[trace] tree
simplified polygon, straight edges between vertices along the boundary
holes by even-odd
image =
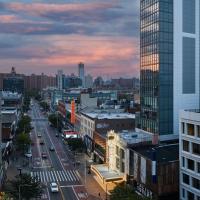
[[[44,187],[41,183],[36,177],[32,177],[28,174],[20,174],[22,175],[17,175],[14,180],[8,181],[5,186],[5,191],[8,195],[11,198],[15,199],[19,199],[19,197],[21,197],[20,199],[30,200],[31,199],[36,198],[40,198],[42,195]]]
[[[21,153],[25,153],[28,149],[31,143],[31,140],[28,134],[23,132],[24,133],[22,133],[18,135],[16,140],[17,148],[21,151],[23,152]]]
[[[110,198],[110,200],[150,200],[150,198],[139,196],[134,190],[134,189],[129,186],[122,184],[118,184],[120,185],[117,185],[111,193]]]
[[[19,121],[18,124],[17,133],[23,133],[21,132],[29,133],[30,132],[32,128],[31,127],[31,118],[29,116],[25,115],[23,115]]]
[[[40,105],[40,106],[44,109],[42,110],[49,111],[50,107],[48,103],[44,101],[42,101],[41,100]]]
[[[69,138],[68,140],[67,138],[67,143],[72,151],[77,151],[82,152],[84,148],[84,144],[81,138]]]
[[[60,130],[61,130],[63,126],[61,117],[59,116],[61,115],[54,114],[50,114],[48,118],[49,121],[52,125]]]

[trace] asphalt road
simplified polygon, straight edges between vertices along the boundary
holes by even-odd
[[[57,130],[54,128],[49,126],[47,118],[41,111],[39,105],[34,101],[29,114],[32,119],[32,125],[34,128],[31,134],[31,138],[33,143],[32,148],[32,160],[31,164],[32,168],[30,172],[32,176],[37,177],[41,182],[47,186],[45,191],[41,199],[58,200],[87,200],[87,194],[84,186],[81,184],[79,172],[74,168],[73,161],[71,160],[70,153],[65,147],[62,140],[61,136],[56,137]],[[51,182],[56,182],[59,186],[59,193],[52,193],[49,186]],[[46,154],[47,158],[42,158],[42,154]],[[54,151],[50,151],[50,147],[54,147]],[[44,144],[40,144],[42,140]],[[37,134],[40,133],[41,137]]]

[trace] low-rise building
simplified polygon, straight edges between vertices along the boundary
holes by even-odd
[[[171,199],[169,198],[175,199],[179,199],[179,144],[173,144],[153,145],[147,144],[149,145],[132,145],[132,147],[129,147],[129,164],[128,181],[133,187],[137,191],[144,196],[156,199],[162,200]]]
[[[105,133],[110,130],[122,130],[126,129],[130,130],[131,129],[133,130],[135,127],[135,115],[133,114],[125,113],[120,110],[120,112],[116,110],[105,110],[95,109],[97,110],[81,112],[81,127],[80,131],[83,138],[84,138],[88,153],[90,154],[93,152],[94,142],[94,131],[96,131],[99,133]]]

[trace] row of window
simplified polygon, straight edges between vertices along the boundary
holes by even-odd
[[[189,191],[186,191],[183,187],[182,189],[182,197],[184,200],[187,196],[187,200],[195,200],[195,195]],[[200,200],[200,196],[196,196],[196,200]]]
[[[186,134],[190,136],[195,136],[200,138],[200,127],[199,125],[189,124],[191,123],[186,123],[182,122],[181,125],[181,132],[182,134]]]
[[[195,171],[195,164],[196,166],[196,173],[199,173],[200,175],[200,163],[199,162],[195,162],[194,160],[183,157],[182,158],[182,167],[184,167],[190,170]]]
[[[186,185],[190,185],[194,188],[198,190],[200,190],[200,180],[196,178],[192,177],[190,179],[190,176],[188,174],[182,173],[182,179],[183,183],[188,184]]]
[[[195,143],[191,142],[191,144],[190,142],[186,140],[182,140],[182,147],[183,151],[189,152],[196,155],[200,156],[200,144]],[[190,152],[190,145],[191,145],[192,152]]]

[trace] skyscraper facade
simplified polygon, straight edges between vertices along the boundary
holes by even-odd
[[[78,75],[81,80],[82,80],[82,84],[84,84],[84,78],[85,74],[84,67],[84,63],[79,63],[78,66]]]
[[[140,77],[141,107],[140,117],[137,119],[138,128],[149,133],[159,135],[160,138],[167,139],[178,137],[178,114],[180,109],[187,109],[199,106],[199,60],[196,58],[199,58],[199,0],[141,0],[140,9],[140,59]]]

